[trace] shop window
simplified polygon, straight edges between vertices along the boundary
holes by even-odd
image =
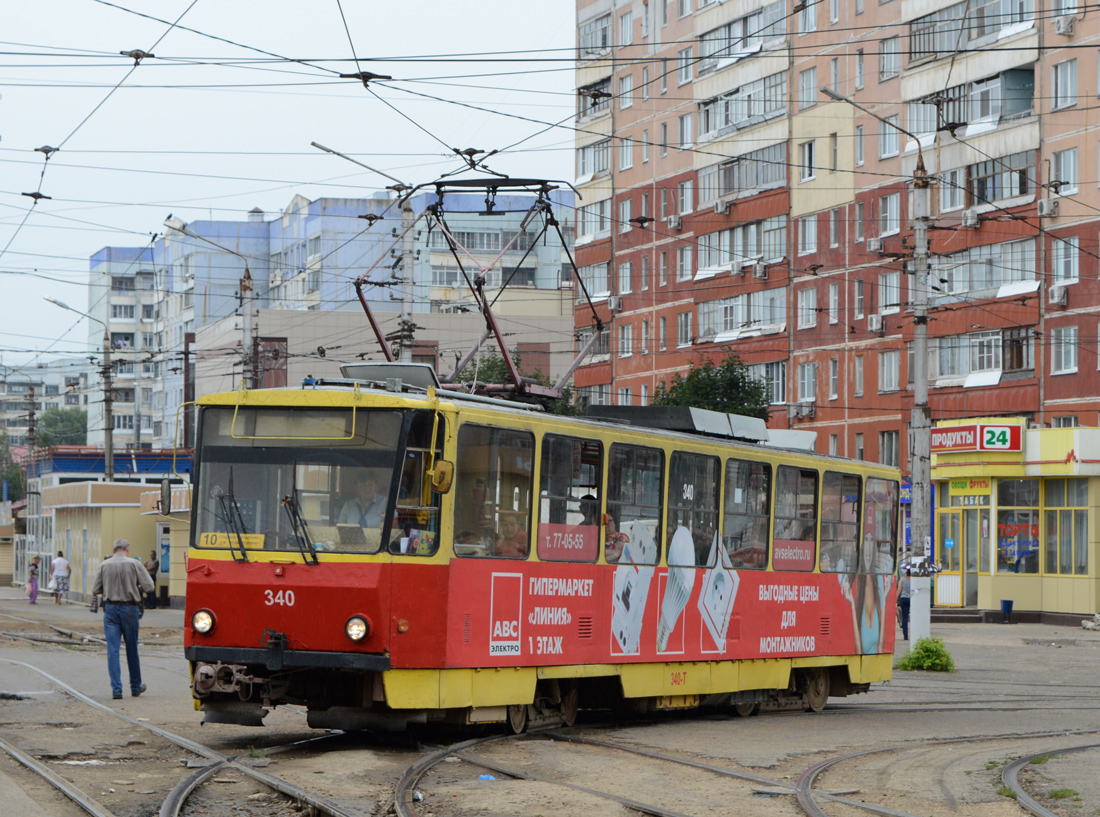
[[[818,473],[814,470],[802,469],[790,466],[780,466],[777,470],[777,483],[775,507],[775,523],[773,567],[780,570],[799,570],[812,571],[816,561],[816,543],[817,521],[816,515]]]
[[[1039,479],[999,479],[997,485],[997,573],[1038,574],[1039,568]]]
[[[771,468],[767,463],[751,462],[729,459],[726,466],[725,509],[722,532],[723,544],[731,565],[735,569],[766,568],[768,559],[769,507]]]
[[[459,429],[455,489],[455,553],[461,556],[495,556],[509,558],[526,558],[528,550],[526,539],[530,530],[529,517],[534,439],[530,433],[466,424]]]
[[[1044,572],[1049,575],[1088,575],[1088,478],[1044,479],[1045,537],[1045,549]]]
[[[820,568],[822,572],[855,573],[858,569],[858,550],[861,484],[858,476],[826,472],[822,482]]]
[[[668,493],[668,529],[669,533],[668,564],[680,566],[716,564],[718,497],[720,481],[720,460],[715,457],[675,451],[671,459]]]
[[[537,550],[540,559],[550,561],[594,561],[598,558],[600,529],[599,518],[601,505],[599,496],[602,470],[602,445],[597,441],[547,435],[543,440],[540,475],[540,500]]]
[[[608,518],[605,536],[605,556],[609,563],[624,561],[633,564],[657,565],[661,550],[661,486],[663,467],[663,456],[660,450],[617,444],[611,446],[609,461],[607,505]]]

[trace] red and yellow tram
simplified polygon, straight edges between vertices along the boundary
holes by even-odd
[[[191,545],[189,549],[185,646],[193,671],[193,694],[207,721],[259,725],[271,706],[305,705],[310,725],[321,728],[399,728],[416,721],[506,722],[516,731],[537,723],[572,722],[579,707],[669,708],[728,704],[744,715],[763,702],[794,703],[819,711],[829,697],[859,693],[891,676],[900,476],[896,469],[743,441],[765,430],[713,413],[637,411],[604,419],[551,416],[522,405],[382,381],[372,384],[340,380],[298,390],[260,390],[208,396],[200,401]],[[687,417],[701,423],[705,431],[673,430]]]

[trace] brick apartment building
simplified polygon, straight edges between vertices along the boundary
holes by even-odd
[[[930,398],[933,420],[1014,414],[1042,426],[1097,425],[1098,234],[1100,203],[1097,136],[1088,130],[1095,103],[1100,16],[1067,0],[1042,5],[1034,0],[831,0],[802,4],[756,0],[577,0],[577,264],[605,327],[595,354],[575,375],[579,393],[594,403],[639,404],[700,356],[735,352],[767,382],[774,406],[769,426],[816,430],[818,451],[906,465],[911,342],[909,185],[919,154],[935,179],[931,227]],[[594,329],[591,309],[579,298],[575,318],[581,342]],[[825,87],[865,108],[828,98]]]

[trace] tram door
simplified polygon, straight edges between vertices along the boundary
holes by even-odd
[[[942,571],[935,576],[935,603],[940,606],[959,607],[963,606],[962,579],[962,552],[964,548],[962,514],[960,510],[938,511],[937,518],[936,556]]]

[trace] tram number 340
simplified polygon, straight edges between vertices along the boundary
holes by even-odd
[[[265,601],[265,605],[270,606],[293,606],[295,603],[295,593],[291,590],[285,590],[274,591],[269,589],[264,591]]]

